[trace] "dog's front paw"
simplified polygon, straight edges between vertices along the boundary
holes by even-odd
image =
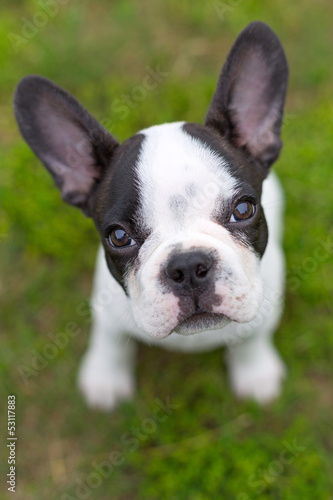
[[[132,399],[134,393],[135,387],[133,376],[124,370],[113,370],[109,367],[101,367],[92,359],[86,358],[83,362],[79,372],[78,381],[79,389],[87,402],[88,406],[105,411],[111,411],[115,409],[118,404],[123,401]]]
[[[253,399],[263,405],[272,401],[280,395],[282,382],[286,374],[286,369],[275,348],[271,346],[257,356],[251,357],[247,359],[235,359],[231,358],[229,361],[229,373],[232,390],[239,399]]]

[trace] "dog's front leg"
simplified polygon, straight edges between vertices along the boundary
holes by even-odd
[[[120,401],[131,399],[133,395],[135,386],[133,373],[134,368],[135,342],[130,339],[126,334],[113,331],[112,325],[106,325],[102,318],[97,315],[94,321],[91,340],[88,350],[85,354],[79,371],[78,382],[79,388],[89,406],[107,411],[113,410]]]
[[[285,367],[281,358],[272,341],[271,336],[264,333],[257,333],[240,343],[228,348],[227,359],[230,383],[233,391],[238,398],[245,399],[253,399],[262,404],[268,403],[278,397],[281,391],[281,384],[285,374]]]

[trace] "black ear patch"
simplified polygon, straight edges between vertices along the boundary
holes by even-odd
[[[90,216],[89,200],[94,189],[105,173],[118,142],[69,94],[54,83],[43,77],[31,75],[22,79],[17,88],[14,100],[15,114],[21,133],[33,151],[44,164],[54,179],[56,184],[61,190],[62,198],[67,202],[82,209],[86,214]]]
[[[260,22],[253,22],[246,27],[238,37],[230,52],[222,71],[206,119],[206,125],[216,129],[235,146],[244,149],[263,166],[267,168],[278,158],[282,143],[280,135],[288,76],[288,68],[285,54],[278,38],[268,26]]]

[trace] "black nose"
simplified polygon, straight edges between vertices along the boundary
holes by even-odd
[[[193,251],[191,252],[177,253],[170,258],[165,268],[165,273],[168,280],[175,287],[188,288],[193,288],[193,289],[201,287],[208,282],[211,276],[211,272],[213,263],[213,259],[208,255],[202,251]]]

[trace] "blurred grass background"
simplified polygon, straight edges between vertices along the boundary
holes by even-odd
[[[329,242],[332,234],[333,102],[333,3],[329,0],[310,0],[267,2],[225,0],[225,2],[122,0],[92,2],[71,0],[54,3],[52,14],[45,14],[46,1],[2,0],[0,10],[0,256],[1,344],[0,355],[2,416],[1,431],[6,437],[6,395],[15,393],[17,401],[18,470],[16,500],[85,498],[105,500],[156,499],[204,500],[209,499],[333,499],[333,397],[332,244],[325,251],[320,241]],[[152,124],[178,120],[203,121],[222,64],[237,34],[252,20],[263,20],[277,32],[285,48],[290,66],[290,82],[283,135],[284,149],[276,168],[286,192],[285,246],[289,272],[284,318],[275,339],[290,371],[281,399],[263,410],[253,403],[237,403],[228,388],[222,350],[200,355],[173,354],[145,346],[140,347],[137,367],[138,391],[136,399],[109,416],[87,409],[75,387],[76,372],[89,337],[89,320],[77,314],[77,307],[88,300],[98,240],[92,222],[61,201],[51,179],[20,137],[13,116],[11,100],[18,79],[31,72],[47,76],[71,92],[121,140]],[[32,367],[32,359],[51,341],[47,334],[63,332],[68,322],[75,322],[81,333],[56,352],[56,356],[25,383],[19,369]],[[113,103],[142,83],[148,67],[158,67],[170,74],[140,102],[134,100],[125,120],[111,110]],[[137,447],[123,442],[125,436],[133,435],[156,407],[156,397],[179,406],[153,432],[141,434]],[[123,460],[98,487],[93,464],[103,462],[117,449]],[[7,451],[3,440],[0,451],[2,480],[0,498],[7,498],[5,476],[8,472]],[[300,447],[286,464],[280,460],[286,445]]]

